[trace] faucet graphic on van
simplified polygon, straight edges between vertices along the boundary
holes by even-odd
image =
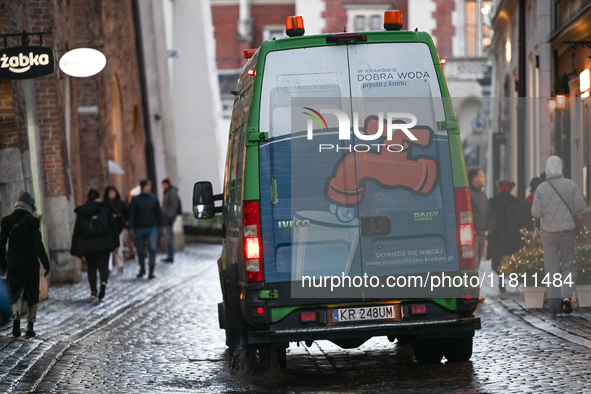
[[[416,139],[411,139],[408,133],[398,132],[392,134],[392,145],[403,146],[401,150],[393,151],[383,148],[378,153],[370,152],[352,152],[342,157],[336,164],[330,177],[326,180],[324,195],[327,200],[335,205],[343,207],[352,207],[364,201],[368,182],[373,182],[386,189],[394,189],[399,188],[407,190],[416,195],[429,196],[436,188],[439,177],[439,167],[437,159],[431,156],[423,155],[415,157],[410,157],[413,147],[424,149],[429,147],[433,141],[433,131],[429,129],[412,128],[412,134]],[[365,122],[365,134],[374,134],[382,130],[381,138],[386,137],[387,127],[380,125],[377,116],[369,116]]]

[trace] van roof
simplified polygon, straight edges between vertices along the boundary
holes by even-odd
[[[343,45],[343,43],[327,43],[327,37],[343,34],[362,34],[367,36],[367,41],[358,44],[406,42],[422,42],[434,49],[435,47],[431,37],[428,33],[424,32],[406,31],[382,31],[353,32],[347,33],[334,33],[305,36],[291,37],[274,40],[264,41],[260,48],[261,54],[273,51],[311,47],[337,45]],[[433,61],[439,63],[436,51],[432,51]]]

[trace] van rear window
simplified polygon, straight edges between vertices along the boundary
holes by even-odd
[[[441,97],[441,90],[429,48],[425,43],[382,43],[384,44],[351,45],[305,48],[271,52],[266,57],[261,99],[260,132],[268,132],[270,136],[281,136],[289,133],[291,99],[300,97],[315,98],[341,98],[345,97],[374,98],[432,98],[436,118],[441,121],[445,119]]]

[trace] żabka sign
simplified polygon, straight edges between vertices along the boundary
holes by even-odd
[[[45,76],[53,73],[55,69],[55,62],[52,48],[37,46],[22,46],[7,48],[0,51],[0,78],[7,79],[30,79]]]

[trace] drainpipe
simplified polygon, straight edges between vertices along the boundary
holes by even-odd
[[[525,0],[519,0],[518,21],[518,117],[517,140],[517,172],[518,198],[522,201],[525,197],[525,188],[526,184],[525,175],[525,145],[526,111],[526,20],[526,7]]]
[[[249,0],[239,0],[239,19],[237,28],[238,30],[238,42],[250,43],[252,40],[252,22],[250,16],[250,7]]]
[[[142,114],[144,131],[145,151],[148,178],[152,181],[152,192],[157,195],[158,191],[157,189],[158,185],[156,174],[153,143],[151,132],[151,126],[150,111],[148,101],[148,95],[146,83],[146,75],[142,42],[138,0],[132,0],[132,7],[134,24],[135,42],[137,56],[138,70],[140,82],[141,96]]]
[[[44,217],[45,208],[44,199],[43,171],[42,167],[41,150],[40,133],[36,110],[37,108],[35,87],[33,79],[27,79],[22,81],[22,86],[24,93],[25,102],[26,122],[33,188],[33,193],[37,210],[36,212],[40,221],[40,228],[45,247],[51,259],[51,252],[49,249],[49,244],[47,227],[47,223]],[[46,290],[48,286],[47,278],[43,275],[44,271],[43,267],[41,266],[40,276],[41,288],[44,289],[40,295],[40,300],[47,298]]]

